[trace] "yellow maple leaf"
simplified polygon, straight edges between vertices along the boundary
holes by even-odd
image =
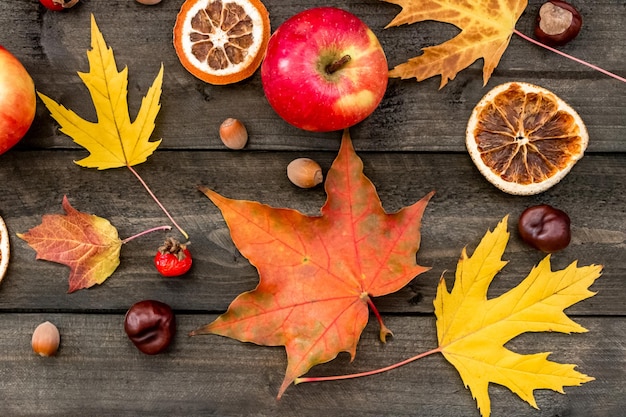
[[[553,331],[567,333],[587,331],[583,327],[571,320],[562,310],[594,295],[588,288],[600,276],[602,267],[598,265],[577,267],[576,261],[561,271],[551,271],[549,255],[543,259],[518,286],[495,298],[487,299],[487,289],[495,276],[507,263],[501,259],[509,237],[506,227],[506,216],[492,232],[487,232],[471,257],[463,250],[457,268],[453,291],[448,292],[444,279],[440,281],[434,303],[437,320],[438,349],[458,371],[466,387],[470,389],[483,417],[490,415],[489,383],[493,382],[507,387],[537,409],[533,393],[534,389],[549,389],[563,393],[563,386],[576,386],[595,379],[574,370],[575,365],[555,363],[547,360],[549,353],[541,353],[522,355],[509,350],[502,345],[523,333]]]
[[[480,58],[484,58],[483,73],[483,82],[486,84],[508,45],[517,21],[527,5],[527,0],[478,0],[461,2],[457,0],[381,0],[402,6],[402,10],[386,27],[390,27],[430,20],[440,21],[454,25],[462,30],[457,36],[439,45],[423,48],[423,54],[395,67],[389,72],[390,77],[415,78],[419,81],[441,74],[440,88],[446,85],[448,81],[455,78],[456,74]]]
[[[186,239],[188,235],[176,222],[150,189],[148,185],[132,167],[147,160],[160,144],[162,140],[150,141],[150,137],[155,127],[155,120],[160,108],[159,102],[162,90],[163,74],[163,64],[142,102],[136,118],[131,123],[128,105],[128,68],[118,71],[113,52],[107,45],[96,23],[95,18],[91,14],[91,49],[87,53],[90,69],[88,73],[78,73],[89,91],[96,111],[97,122],[87,121],[40,92],[38,94],[54,118],[59,124],[62,132],[71,137],[75,142],[88,150],[91,154],[75,163],[86,168],[96,168],[101,170],[126,166],[136,176],[157,204]]]
[[[92,14],[91,19],[91,50],[87,52],[90,69],[88,73],[78,73],[89,91],[97,114],[97,123],[90,122],[41,93],[38,94],[55,120],[59,123],[62,132],[71,137],[75,142],[88,150],[90,155],[76,163],[82,167],[105,169],[136,165],[144,162],[156,149],[161,141],[148,141],[155,127],[155,119],[160,109],[159,102],[163,77],[163,65],[143,100],[136,119],[131,123],[127,98],[128,72],[127,67],[118,72],[113,51],[107,46]]]

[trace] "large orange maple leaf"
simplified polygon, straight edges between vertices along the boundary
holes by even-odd
[[[259,285],[252,291],[241,294],[230,305],[227,312],[192,334],[218,334],[242,341],[271,346],[285,346],[288,359],[286,374],[278,394],[279,398],[294,380],[308,371],[312,366],[332,360],[343,350],[354,358],[359,338],[368,320],[368,306],[373,307],[370,297],[382,296],[399,290],[415,277],[430,268],[416,265],[416,253],[419,249],[421,218],[433,191],[416,203],[392,214],[385,213],[373,184],[363,173],[362,162],[355,153],[349,135],[346,130],[338,156],[329,170],[325,184],[327,199],[319,216],[308,216],[291,209],[271,207],[257,202],[228,199],[208,189],[201,189],[220,209],[230,229],[232,238],[239,251],[259,270]],[[388,331],[381,320],[381,340]]]

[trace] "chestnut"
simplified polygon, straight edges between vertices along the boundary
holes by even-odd
[[[547,253],[555,252],[563,249],[569,245],[571,239],[570,222],[569,216],[563,211],[548,205],[544,204],[530,207],[524,210],[520,216],[518,224],[518,231],[523,241],[537,249]]]
[[[138,349],[145,354],[152,355],[160,353],[168,347],[175,333],[175,317],[170,306],[162,302],[153,300],[144,300],[133,304],[127,312],[125,318],[124,327],[125,331],[129,338]]]
[[[552,0],[543,4],[540,9],[537,17],[535,29],[535,35],[538,40],[549,46],[561,46],[574,39],[578,34],[582,26],[582,18],[579,12],[571,5],[565,1],[557,0]]]

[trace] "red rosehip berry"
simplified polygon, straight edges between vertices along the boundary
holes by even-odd
[[[173,277],[182,275],[188,272],[192,265],[192,259],[190,251],[187,249],[186,244],[182,244],[173,238],[168,238],[158,250],[155,256],[154,261],[157,271],[162,275],[168,277]]]

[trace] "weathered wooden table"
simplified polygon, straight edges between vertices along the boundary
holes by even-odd
[[[196,187],[203,184],[229,197],[247,199],[316,214],[326,198],[323,188],[300,190],[287,181],[284,167],[294,158],[304,156],[318,160],[326,171],[336,155],[341,133],[313,134],[289,126],[272,111],[264,97],[259,73],[239,84],[217,87],[200,82],[181,67],[172,46],[172,28],[182,0],[166,0],[151,8],[129,0],[82,0],[78,7],[65,13],[49,13],[34,0],[0,2],[0,43],[18,57],[31,74],[37,89],[87,118],[95,117],[88,93],[75,71],[88,71],[85,52],[90,46],[90,14],[94,15],[120,66],[128,66],[131,115],[163,62],[165,71],[161,109],[153,137],[164,141],[146,163],[135,167],[191,237],[195,266],[185,279],[164,279],[155,272],[151,259],[164,234],[154,234],[124,245],[119,268],[102,286],[67,294],[68,269],[62,265],[35,260],[35,252],[15,235],[39,224],[45,213],[60,213],[64,194],[76,209],[109,219],[123,237],[169,222],[127,169],[91,170],[73,164],[87,153],[62,134],[40,101],[32,128],[19,146],[0,157],[0,212],[11,233],[12,254],[9,270],[0,288],[0,416],[385,416],[479,416],[475,403],[453,367],[439,354],[384,374],[355,380],[290,387],[279,402],[275,398],[286,364],[284,349],[259,347],[216,336],[187,337],[188,332],[215,319],[238,294],[256,287],[257,271],[236,251],[220,212]],[[551,351],[553,361],[577,364],[579,370],[597,379],[582,386],[566,388],[567,395],[537,390],[538,411],[503,387],[491,385],[493,416],[622,416],[626,411],[626,140],[626,85],[542,49],[514,36],[490,82],[483,88],[481,62],[476,63],[439,91],[439,78],[423,81],[391,79],[385,99],[373,115],[351,130],[354,145],[387,210],[392,212],[437,190],[424,215],[418,263],[433,267],[398,293],[374,300],[395,335],[385,346],[379,343],[375,319],[364,330],[354,363],[345,354],[312,370],[317,375],[351,373],[385,366],[437,346],[432,300],[441,273],[451,280],[463,246],[471,251],[485,232],[510,213],[512,236],[504,258],[511,261],[495,280],[489,294],[495,296],[518,284],[544,255],[523,245],[513,228],[523,208],[545,202],[569,212],[573,225],[572,245],[552,256],[553,268],[562,268],[577,259],[580,265],[604,264],[604,274],[591,288],[599,294],[568,309],[567,313],[590,331],[582,334],[523,334],[507,346],[522,353]],[[511,80],[531,82],[549,88],[571,104],[585,120],[591,137],[588,152],[563,182],[541,195],[526,197],[506,195],[488,183],[474,167],[464,147],[465,126],[471,110],[491,86]],[[422,47],[445,41],[458,30],[435,21],[384,30],[400,8],[380,1],[265,0],[274,29],[292,15],[311,6],[336,5],[357,14],[377,33],[392,67],[419,53]],[[580,36],[562,50],[626,76],[626,50],[623,46],[626,2],[614,0],[576,0],[585,22]],[[177,314],[178,334],[166,354],[145,356],[133,347],[123,331],[123,317],[130,304],[150,297],[170,304]],[[37,323],[48,320],[57,324],[63,337],[55,358],[39,358],[30,349],[30,336]],[[217,135],[218,125],[227,117],[237,117],[247,124],[251,140],[244,151],[225,150]],[[540,0],[531,0],[516,28],[531,35]]]

